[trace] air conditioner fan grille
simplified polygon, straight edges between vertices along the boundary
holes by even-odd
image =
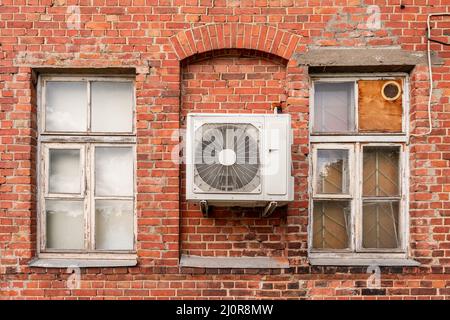
[[[194,181],[197,187],[206,192],[251,192],[258,189],[260,184],[259,130],[251,124],[243,123],[223,124],[225,123],[216,123],[214,124],[205,124],[196,130],[195,165],[195,177]]]

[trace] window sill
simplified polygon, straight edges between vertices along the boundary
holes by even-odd
[[[90,267],[131,267],[137,265],[137,259],[68,259],[57,259],[37,258],[30,261],[29,265],[30,267],[51,268],[58,268],[77,267],[81,268]]]
[[[182,255],[180,261],[180,267],[207,268],[230,268],[261,269],[265,268],[272,269],[282,269],[289,268],[289,263],[286,258],[278,257],[206,257],[198,256]]]
[[[371,259],[369,258],[309,258],[310,264],[314,266],[381,266],[412,266],[410,267],[420,266],[420,263],[412,259],[404,258],[382,258],[384,259],[376,258]]]

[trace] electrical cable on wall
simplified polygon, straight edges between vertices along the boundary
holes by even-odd
[[[428,128],[427,132],[419,134],[410,134],[416,137],[425,136],[431,133],[433,128],[432,124],[431,109],[431,104],[433,92],[433,75],[432,71],[431,52],[431,42],[435,42],[446,46],[450,46],[450,43],[445,43],[445,42],[434,39],[431,38],[431,29],[430,22],[432,17],[439,16],[450,16],[450,13],[438,13],[434,14],[429,14],[427,18],[427,60],[428,64],[429,82],[429,93],[427,109],[428,119]]]

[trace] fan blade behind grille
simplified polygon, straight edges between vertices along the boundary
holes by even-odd
[[[250,192],[256,189],[260,184],[259,138],[259,132],[252,124],[205,124],[197,131],[195,157],[195,183],[203,191],[208,192]],[[225,165],[220,162],[220,152],[226,149],[232,150],[235,155],[234,163]]]

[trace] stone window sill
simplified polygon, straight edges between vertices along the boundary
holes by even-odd
[[[207,257],[186,255],[182,255],[180,261],[180,267],[205,268],[230,268],[261,269],[265,268],[270,269],[282,269],[289,268],[289,263],[286,258],[278,257]]]
[[[381,266],[398,266],[413,267],[420,266],[420,263],[412,259],[404,258],[386,258],[382,259],[354,258],[351,259],[347,258],[309,258],[310,264],[314,266]]]
[[[58,268],[77,267],[81,268],[90,267],[130,267],[138,265],[136,259],[68,259],[40,258],[31,260],[29,264],[30,267],[51,268]]]

